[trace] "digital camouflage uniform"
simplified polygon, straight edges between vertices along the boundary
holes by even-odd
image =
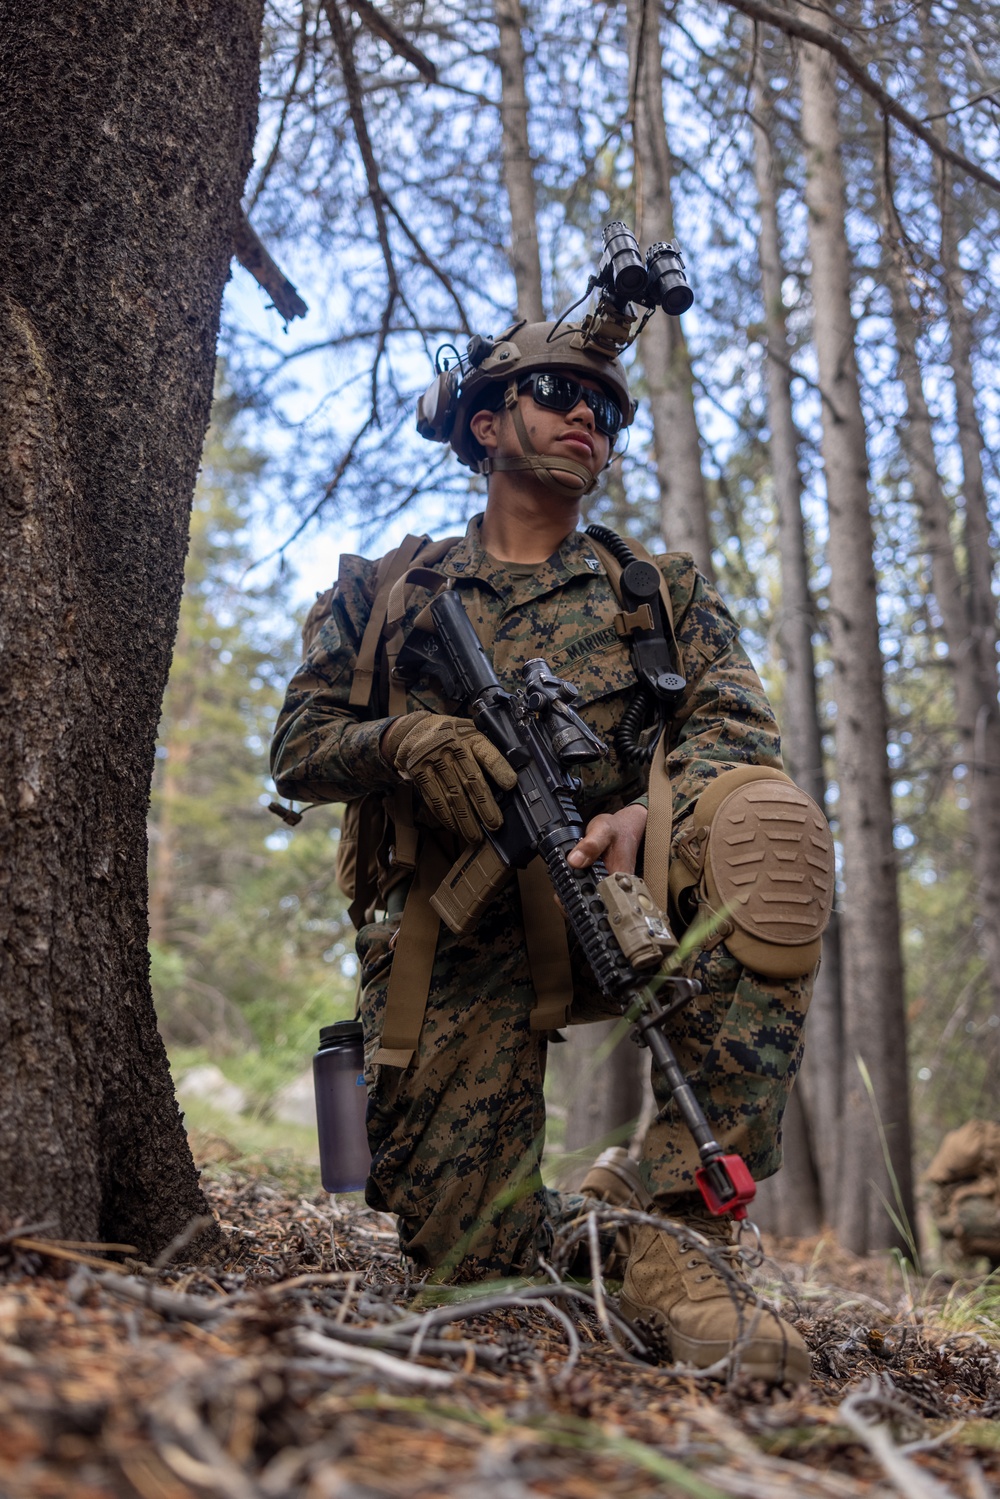
[[[398,1215],[401,1246],[417,1263],[465,1279],[530,1270],[548,1240],[553,1195],[540,1187],[545,1036],[528,1025],[534,1001],[516,883],[497,895],[472,936],[456,937],[442,925],[417,1055],[406,1070],[371,1064],[379,1042],[398,914],[371,922],[358,932],[373,1161],[366,1195],[370,1204]],[[435,570],[452,579],[505,687],[515,688],[523,662],[538,654],[577,688],[582,716],[607,744],[637,684],[626,646],[612,626],[620,605],[587,537],[576,531],[530,576],[511,572],[484,553],[477,519]],[[798,1062],[812,976],[778,984],[744,970],[721,944],[692,963],[704,992],[671,1022],[671,1040],[720,1144],[742,1155],[756,1179],[772,1174],[780,1164],[780,1120]],[[781,768],[778,729],[758,678],[739,643],[737,623],[687,555],[663,558],[687,690],[668,731],[676,833],[706,784],[725,769],[748,764]],[[272,769],[280,793],[297,800],[347,800],[399,784],[377,751],[385,717],[361,727],[348,699],[359,642],[371,609],[376,563],[344,556],[330,614],[289,688],[272,746]],[[695,1146],[670,1114],[648,1132],[642,1169],[648,1188],[663,1206],[694,1190]],[[613,749],[608,759],[577,768],[584,784],[578,800],[584,821],[643,798],[644,773],[621,765]],[[597,1019],[612,1013],[576,953],[572,1019]],[[444,700],[434,680],[422,678],[409,691],[407,709],[462,713],[464,707]],[[449,863],[461,850],[457,839],[425,824],[424,838],[436,839]],[[403,627],[405,633],[431,595],[416,587]]]

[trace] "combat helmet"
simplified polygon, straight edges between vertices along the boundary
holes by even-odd
[[[418,402],[417,423],[419,434],[430,440],[449,443],[461,462],[480,474],[502,467],[532,470],[552,489],[579,494],[593,487],[597,480],[586,467],[568,458],[551,459],[535,453],[517,406],[518,382],[526,375],[543,369],[593,380],[612,397],[622,412],[624,427],[633,423],[636,408],[630,394],[626,374],[614,348],[601,349],[583,323],[553,322],[532,323],[521,319],[492,339],[476,335],[469,341],[466,354],[440,373]],[[510,409],[524,457],[489,460],[472,434],[470,424],[473,414],[489,405],[497,409],[505,403]],[[585,490],[559,482],[558,474],[569,470],[585,482]]]

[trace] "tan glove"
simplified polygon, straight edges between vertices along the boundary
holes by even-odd
[[[516,773],[498,749],[468,720],[425,712],[408,713],[391,724],[381,739],[381,755],[416,786],[428,810],[445,827],[472,843],[482,841],[483,826],[496,831],[503,819],[483,770],[504,790],[516,785]]]

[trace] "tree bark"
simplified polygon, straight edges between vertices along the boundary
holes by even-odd
[[[948,325],[958,441],[961,458],[965,570],[952,601],[951,624],[957,631],[953,641],[947,633],[949,622],[941,595],[935,590],[946,626],[946,640],[955,671],[961,750],[967,769],[973,867],[976,885],[977,935],[995,1008],[1000,1007],[1000,714],[997,696],[998,629],[996,599],[993,591],[994,551],[983,471],[984,440],[978,414],[973,362],[974,332],[960,257],[959,207],[953,190],[953,170],[942,156],[935,160],[941,228],[940,259]],[[948,147],[949,128],[944,91],[935,68],[927,67],[927,105],[934,118],[932,129],[943,146]],[[989,1083],[995,1092],[1000,1076],[1000,1040],[990,1032],[988,1061]],[[935,54],[924,19],[925,56]],[[957,597],[964,603],[964,620],[955,617]],[[944,495],[931,492],[927,495],[932,504],[944,503]],[[934,446],[928,417],[924,445]],[[941,586],[955,586],[955,579],[947,578]],[[937,467],[932,475],[941,491]],[[944,532],[950,554],[950,529]]]
[[[802,44],[799,57],[815,340],[823,409],[822,449],[829,512],[830,632],[834,670],[839,830],[843,853],[844,1112],[839,1144],[843,1167],[836,1226],[846,1247],[859,1254],[901,1242],[881,1198],[914,1222],[902,967],[885,706],[883,695],[864,421],[861,407],[850,297],[850,252],[844,228],[846,210],[834,65],[828,53],[811,44]],[[886,1161],[860,1066],[867,1067],[885,1134]]]
[[[204,1206],[151,1006],[146,948],[146,815],[158,718],[178,615],[190,503],[212,396],[216,334],[255,120],[261,9],[259,0],[154,0],[139,9],[111,0],[70,0],[40,8],[3,0],[0,24],[5,40],[0,67],[0,193],[7,204],[6,289],[0,307],[0,490],[5,584],[0,610],[3,674],[0,684],[0,1193],[8,1218],[52,1222],[63,1237],[132,1242],[143,1256],[154,1254]]]
[[[503,178],[509,204],[511,223],[510,261],[515,280],[519,315],[535,323],[544,320],[542,282],[537,229],[537,205],[528,129],[528,103],[525,79],[525,59],[522,35],[524,22],[520,0],[496,0],[495,12],[499,35],[499,64],[501,79],[501,115]]]
[[[700,570],[711,580],[715,581],[707,494],[701,463],[701,443],[697,422],[691,366],[686,339],[680,320],[657,311],[642,335],[640,357],[649,392],[660,497],[662,535],[668,550],[690,552]],[[658,5],[652,0],[628,0],[629,47],[635,96],[633,130],[637,207],[637,235],[642,245],[674,239],[671,191],[673,168],[665,121]]]

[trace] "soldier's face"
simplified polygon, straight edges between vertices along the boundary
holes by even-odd
[[[554,458],[565,456],[582,464],[596,477],[608,464],[611,444],[609,437],[597,429],[594,414],[582,396],[572,409],[561,413],[539,405],[526,390],[518,396],[521,413],[530,442],[538,455]],[[498,412],[478,412],[470,424],[473,434],[490,455],[500,457],[522,457],[521,444],[509,412],[504,407]],[[568,487],[584,488],[584,481],[569,470],[560,470]],[[579,380],[580,385],[599,393],[601,388],[595,381]]]

